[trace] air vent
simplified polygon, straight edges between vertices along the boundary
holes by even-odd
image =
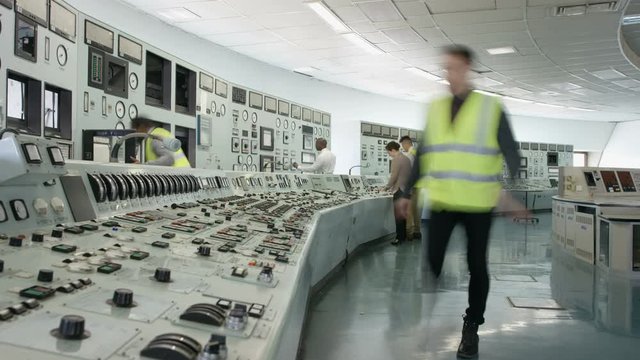
[[[567,6],[560,6],[556,8],[555,16],[577,16],[584,15],[588,13],[593,13],[612,12],[617,10],[618,5],[618,1],[613,1],[609,2],[604,2],[587,4]]]

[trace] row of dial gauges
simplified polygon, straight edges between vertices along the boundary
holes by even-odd
[[[116,102],[115,110],[116,116],[120,119],[124,118],[127,111],[125,104],[121,101]],[[131,104],[128,109],[128,113],[129,117],[131,120],[135,119],[138,115],[138,110],[136,105],[135,104]]]
[[[167,175],[145,174],[111,174],[102,173],[98,174],[88,174],[88,178],[92,191],[97,202],[113,201],[178,194],[184,194],[196,192],[202,189],[221,188],[229,187],[228,179],[219,177],[213,178],[197,178],[191,175]]]
[[[287,119],[282,120],[279,118],[277,118],[276,121],[276,127],[279,128],[281,127],[285,129],[290,129],[294,130],[296,129],[296,125],[295,121],[288,122],[290,121]]]
[[[218,111],[221,117],[226,115],[226,106],[223,104],[220,105],[218,109],[218,107],[215,101],[212,101],[211,104],[211,112],[214,114]],[[254,113],[256,121],[257,121],[257,114]],[[247,119],[248,117],[248,112],[247,114]]]

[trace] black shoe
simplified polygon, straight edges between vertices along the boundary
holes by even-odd
[[[478,358],[478,350],[479,338],[477,333],[478,331],[478,324],[477,324],[466,319],[465,317],[462,333],[462,337],[457,353],[457,358],[468,359]]]
[[[402,242],[398,239],[394,239],[391,243],[393,245],[397,245],[401,243]]]

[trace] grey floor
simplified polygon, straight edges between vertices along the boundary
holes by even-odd
[[[550,241],[550,214],[541,214],[539,225],[522,225],[503,218],[497,218],[492,231],[490,261],[492,283],[485,316],[487,321],[480,329],[480,359],[609,359],[640,359],[640,284],[604,275],[593,267],[567,256]],[[382,244],[371,246],[351,261],[314,299],[302,349],[304,360],[347,359],[454,359],[459,340],[463,313],[467,305],[466,289],[468,278],[466,269],[463,231],[458,228],[450,244],[441,284],[436,291],[421,268],[422,248],[420,241],[406,243],[398,247]],[[538,308],[516,308],[513,304]]]

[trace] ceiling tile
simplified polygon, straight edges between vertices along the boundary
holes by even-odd
[[[333,12],[341,19],[345,22],[356,22],[369,20],[365,15],[358,7],[354,6],[350,6],[346,7],[332,8]]]
[[[376,44],[387,43],[391,41],[383,32],[373,32],[369,33],[365,33],[360,35],[370,42],[374,44]]]
[[[270,31],[264,30],[258,30],[260,31],[240,32],[226,34],[206,35],[205,38],[223,46],[231,46],[255,44],[278,42],[282,40]]]
[[[285,39],[286,39],[291,41],[305,39],[334,36],[335,32],[326,25],[314,25],[312,26],[289,27],[285,28],[275,29],[272,31]]]
[[[343,37],[338,35],[333,35],[335,36],[321,38],[307,39],[295,41],[295,44],[299,46],[302,49],[312,50],[334,48],[346,47],[352,45],[349,41]]]
[[[223,2],[219,1],[207,1],[205,2],[198,2],[185,4],[185,8],[194,13],[198,15],[202,19],[218,19],[222,18],[237,17],[242,15],[233,8],[227,4]]]
[[[307,11],[303,12],[292,12],[280,14],[264,14],[252,16],[252,19],[266,28],[271,29],[284,28],[288,27],[303,26],[324,24],[324,21],[314,13]]]
[[[368,20],[365,21],[356,22],[352,22],[347,24],[352,30],[362,34],[362,33],[375,32],[379,30]]]
[[[262,29],[262,26],[246,18],[228,18],[224,19],[195,21],[184,23],[175,24],[184,30],[191,32],[199,36],[215,34],[221,34],[239,32],[253,31]]]
[[[410,1],[406,2],[401,2],[395,3],[398,9],[405,18],[411,16],[426,16],[430,17],[430,13],[424,1]]]
[[[308,7],[300,0],[262,0],[258,1],[252,0],[232,0],[227,2],[227,3],[246,16],[255,15],[292,12],[310,11]]]
[[[436,25],[434,22],[433,18],[430,16],[407,16],[406,19],[407,23],[413,27],[416,28],[435,27]]]
[[[492,22],[507,22],[520,20],[524,19],[522,10],[516,8],[514,9],[504,9],[458,13],[441,14],[433,16],[437,24],[445,28],[452,26],[471,24],[487,23]]]
[[[408,27],[405,28],[389,29],[381,31],[394,42],[398,44],[409,44],[422,42],[426,41],[412,29]]]
[[[439,14],[450,13],[465,12],[485,10],[496,10],[496,4],[495,0],[475,0],[471,1],[467,0],[426,0],[427,5],[432,14]]]
[[[445,46],[451,44],[451,41],[437,28],[420,28],[415,30],[422,36],[430,45],[435,47],[440,46]]]
[[[398,21],[394,21],[374,22],[373,24],[376,29],[381,30],[389,29],[398,28],[406,26],[406,22],[402,20]]]
[[[374,1],[361,3],[357,3],[357,5],[362,11],[371,21],[376,22],[380,22],[399,21],[404,19],[390,0],[381,0],[379,1]]]

